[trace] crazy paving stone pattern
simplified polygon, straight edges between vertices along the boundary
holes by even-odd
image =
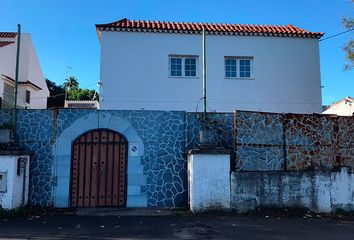
[[[345,166],[354,167],[354,117],[336,117],[327,115],[291,114],[279,114],[248,112],[237,111],[236,116],[236,137],[235,141],[236,149],[236,169],[240,171],[282,170],[332,169],[338,166]]]
[[[8,123],[10,123],[12,119],[12,111],[7,109],[1,109],[0,112],[0,125]]]
[[[104,112],[124,119],[130,122],[144,143],[145,153],[142,162],[147,179],[147,185],[142,187],[141,192],[148,196],[148,206],[169,207],[185,206],[187,202],[187,188],[186,151],[199,146],[199,133],[204,123],[196,113],[153,111],[108,111],[65,109],[58,112],[47,110],[18,110],[18,118],[17,137],[22,147],[32,150],[34,154],[31,160],[30,171],[31,176],[30,185],[30,204],[46,206],[51,204],[52,189],[55,179],[51,179],[54,161],[53,150],[57,136],[79,119],[92,113],[97,114],[97,121],[100,122],[100,115]],[[347,166],[354,167],[354,126],[353,117],[338,117],[318,115],[277,114],[237,111],[235,120],[233,113],[208,113],[207,118],[207,140],[216,148],[222,148],[232,150],[235,143],[236,163],[236,170],[241,171],[296,170],[316,169],[320,168],[331,169],[337,166]],[[0,124],[11,121],[11,110],[0,110]],[[235,142],[233,136],[234,132],[236,135]],[[236,129],[233,128],[236,119]]]
[[[236,163],[236,171],[251,171],[274,170],[282,170],[284,167],[283,133],[282,120],[282,114],[268,114],[256,112],[236,111],[236,132],[235,130],[236,137],[235,141]]]
[[[205,123],[206,129],[205,134],[206,140],[210,145],[212,147],[218,148],[222,148],[228,150],[233,150],[233,137],[234,113],[207,113],[207,114],[204,122],[204,118],[203,113],[186,113],[186,124],[187,146],[187,150],[192,149],[199,148],[200,140],[200,132],[203,128],[203,124]]]
[[[333,131],[333,121],[335,118],[325,115],[295,114],[285,114],[283,121],[285,132],[286,151],[287,155],[286,160],[288,170],[296,170],[317,169],[324,168],[329,169],[333,167],[333,151],[332,147]]]
[[[53,148],[55,141],[54,128],[52,114],[54,113],[50,110],[18,110],[17,138],[20,146],[26,149],[30,150],[34,153],[31,158],[30,167],[29,198],[29,204],[34,205],[47,206],[51,205],[51,199],[53,182],[52,175],[52,170],[54,159],[53,152]]]
[[[147,185],[142,187],[142,193],[146,194],[148,198],[148,206],[167,207],[173,207],[186,206],[187,202],[187,177],[185,147],[185,119],[184,112],[148,111],[115,111],[77,110],[72,109],[68,110],[61,110],[58,119],[58,135],[76,120],[91,113],[97,114],[98,121],[103,112],[111,114],[113,116],[122,118],[130,122],[144,143],[145,155],[143,160],[144,168],[144,173],[147,177]]]
[[[335,153],[334,162],[335,166],[352,166],[354,169],[354,117],[344,117],[340,116],[333,122],[333,134],[334,138],[333,143],[335,147],[334,151]]]

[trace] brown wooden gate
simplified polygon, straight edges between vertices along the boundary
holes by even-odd
[[[72,163],[71,186],[71,207],[122,207],[126,206],[126,183],[127,151],[128,143],[123,135],[107,129],[95,129],[80,136],[73,142],[72,151]]]

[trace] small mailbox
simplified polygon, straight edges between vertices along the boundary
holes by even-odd
[[[0,193],[5,192],[7,192],[7,172],[0,172]]]

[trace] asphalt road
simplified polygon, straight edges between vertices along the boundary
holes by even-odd
[[[70,214],[53,214],[55,215],[37,216],[23,219],[11,220],[0,220],[0,239],[299,239],[303,240],[308,239],[349,239],[354,240],[354,219],[345,219],[289,217],[285,218],[258,216],[246,216],[242,217],[238,216],[178,216],[81,216]]]

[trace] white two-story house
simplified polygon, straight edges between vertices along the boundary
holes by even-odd
[[[28,33],[22,33],[20,40],[19,72],[18,86],[17,103],[17,108],[45,109],[47,105],[47,98],[49,95],[49,91],[46,84],[31,38]],[[16,32],[0,32],[0,98],[1,108],[12,108],[14,104],[15,79],[16,67],[17,43],[18,40]]]
[[[104,24],[97,24],[96,28],[101,48],[100,71],[101,99],[100,105],[101,109],[117,109],[128,110],[132,109],[202,111],[200,100],[203,95],[202,80],[202,27],[206,31],[206,73],[207,105],[208,111],[230,112],[236,109],[243,110],[278,112],[311,113],[321,113],[322,108],[319,51],[319,40],[324,34],[316,32],[310,32],[291,25],[281,26],[199,23],[166,22],[162,21],[138,21],[123,19],[115,22]]]

